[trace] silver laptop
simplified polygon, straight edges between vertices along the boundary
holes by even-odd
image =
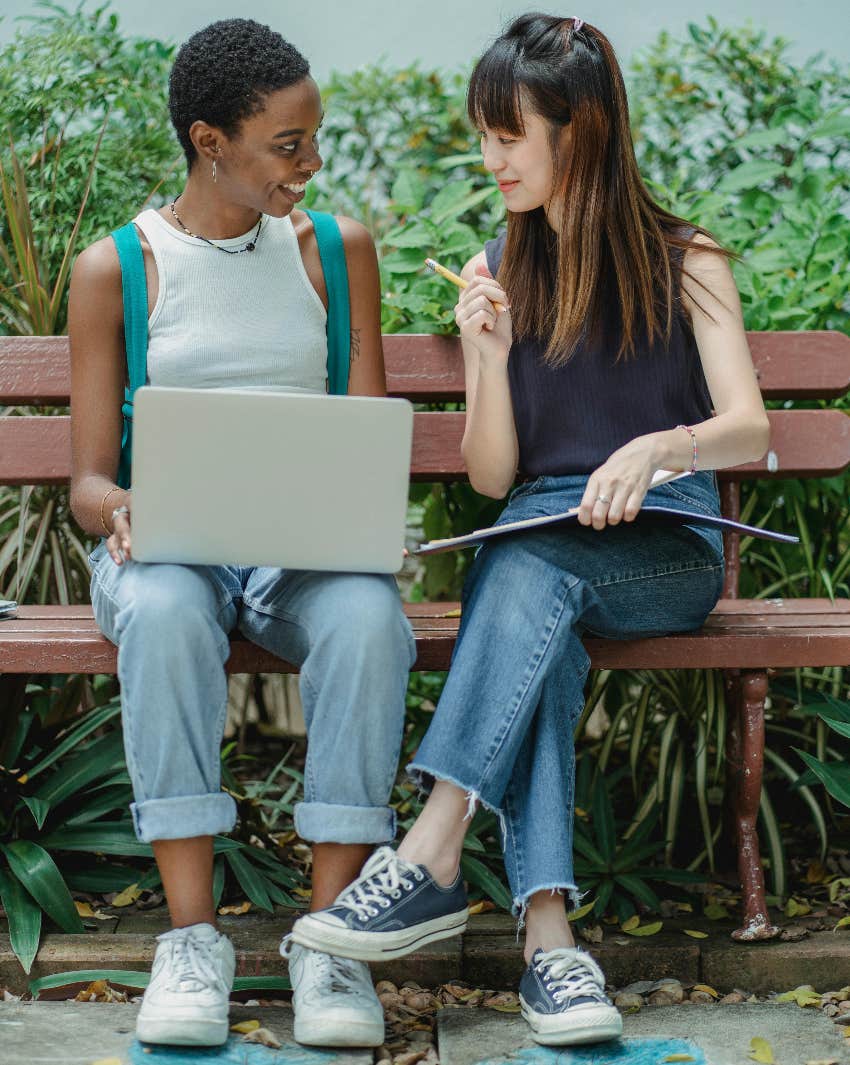
[[[403,556],[414,408],[405,400],[270,392],[143,387],[135,394],[132,471],[132,553],[138,561],[271,566],[286,568],[351,572],[396,572]]]

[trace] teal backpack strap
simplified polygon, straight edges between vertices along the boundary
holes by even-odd
[[[147,373],[148,322],[148,306],[146,278],[141,244],[135,225],[131,222],[111,233],[118,253],[122,278],[125,346],[129,384],[126,388],[122,412],[124,420],[118,478],[118,483],[121,487],[130,488],[133,404],[135,391],[146,383]]]
[[[332,214],[306,211],[313,223],[328,296],[327,338],[328,344],[327,370],[328,374],[328,389],[331,394],[344,395],[348,393],[351,336],[350,329],[350,306],[348,277],[343,240],[336,218]]]

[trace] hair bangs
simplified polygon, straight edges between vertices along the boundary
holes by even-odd
[[[485,128],[507,133],[514,136],[523,136],[525,132],[522,110],[522,83],[518,75],[519,59],[514,49],[505,42],[499,41],[490,48],[474,67],[467,93],[467,112],[470,120],[477,130]]]

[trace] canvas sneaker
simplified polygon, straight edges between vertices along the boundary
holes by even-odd
[[[376,1047],[383,1043],[385,1030],[383,1009],[374,989],[368,967],[364,962],[332,955],[300,946],[287,935],[281,944],[280,952],[288,960],[290,979],[293,991],[294,1038],[300,1044],[326,1046]]]
[[[296,921],[291,934],[295,943],[331,954],[367,961],[387,960],[400,957],[428,943],[461,933],[466,927],[468,916],[466,892],[460,872],[451,886],[445,887],[436,882],[424,866],[404,861],[391,847],[380,847],[364,865],[361,876],[341,893],[331,907],[302,916]]]
[[[623,1030],[622,1018],[605,993],[603,972],[589,954],[576,946],[548,951],[537,950],[521,979],[519,996],[522,1014],[530,1026],[534,1040],[545,1045],[567,1045],[593,1043],[618,1038]]]
[[[229,999],[235,971],[235,958],[232,943],[210,924],[202,923],[172,930],[158,937],[150,982],[144,994],[137,1020],[136,1033],[140,1041],[160,1044],[218,1046],[227,1042]]]

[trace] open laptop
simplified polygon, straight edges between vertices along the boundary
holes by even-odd
[[[341,397],[298,393],[144,387],[135,393],[132,468],[132,551],[138,561],[246,565],[349,572],[395,572],[400,568],[403,556],[414,408],[406,400],[363,397]]]

